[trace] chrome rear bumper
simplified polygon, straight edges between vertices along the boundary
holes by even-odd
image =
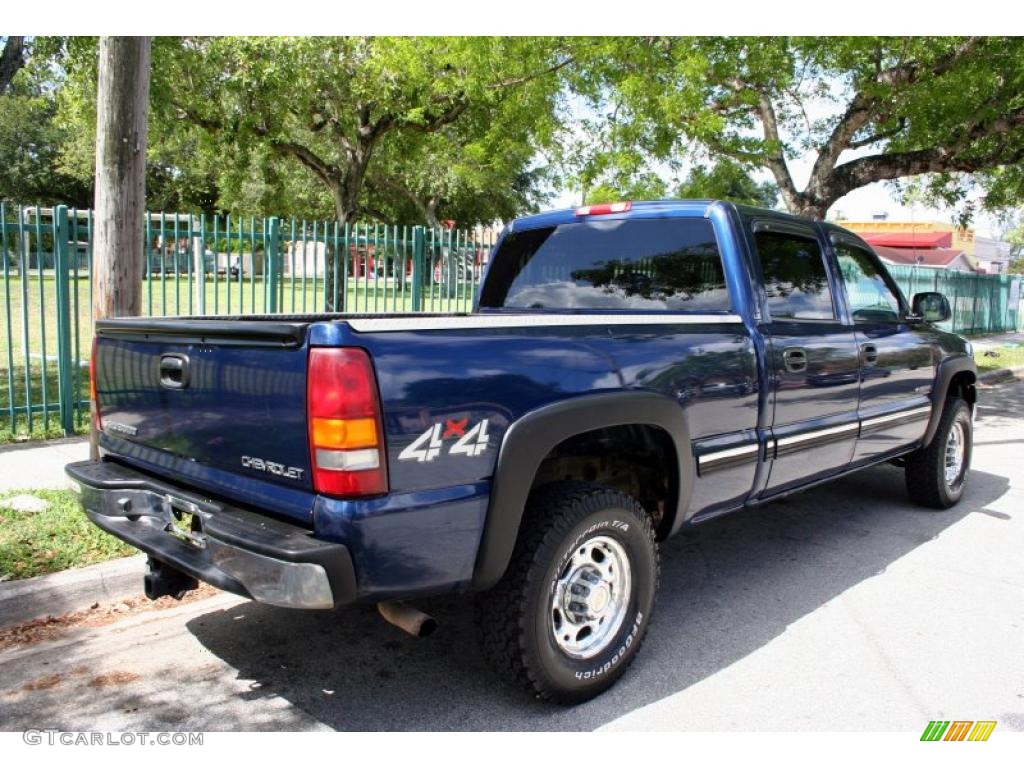
[[[217,587],[268,604],[292,608],[328,609],[354,601],[358,590],[351,556],[345,545],[317,540],[307,529],[202,496],[193,490],[180,488],[117,462],[104,460],[69,463],[65,471],[76,484],[87,515],[100,528],[174,568]]]

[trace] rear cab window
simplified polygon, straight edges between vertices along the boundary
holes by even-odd
[[[729,311],[730,303],[721,256],[710,220],[694,218],[636,218],[582,221],[512,232],[505,236],[496,254],[481,293],[480,308],[634,310],[659,311]]]
[[[836,313],[821,246],[811,235],[804,236],[783,232],[760,230],[753,234],[769,312],[773,320],[835,320]]]

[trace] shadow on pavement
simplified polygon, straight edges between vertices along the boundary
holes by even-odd
[[[663,545],[661,593],[646,645],[619,685],[596,700],[569,710],[546,705],[502,684],[485,666],[475,641],[470,598],[425,600],[420,606],[437,617],[440,629],[427,640],[414,640],[382,621],[372,607],[355,607],[336,613],[301,613],[248,603],[193,618],[186,626],[207,650],[238,670],[238,679],[250,682],[250,698],[280,697],[330,727],[342,730],[529,730],[592,729],[692,685],[762,647],[795,622],[858,583],[885,570],[893,562],[973,512],[981,512],[1008,489],[1008,479],[974,469],[962,504],[944,513],[913,507],[905,497],[903,470],[884,465],[763,507],[712,521]],[[240,721],[235,728],[260,727]]]
[[[1024,387],[1018,386],[1000,386],[996,387],[980,387],[978,393],[978,401],[976,409],[976,422],[987,427],[998,427],[1011,425],[1020,419],[1020,414],[1024,412]]]

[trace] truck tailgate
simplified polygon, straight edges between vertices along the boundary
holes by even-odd
[[[96,379],[104,442],[109,447],[123,441],[153,450],[144,452],[151,464],[165,464],[170,469],[184,461],[298,490],[312,490],[306,418],[306,323],[254,320],[127,319],[101,321],[97,326]]]

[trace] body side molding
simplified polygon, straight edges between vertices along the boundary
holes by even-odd
[[[530,487],[544,457],[557,445],[570,437],[596,429],[633,424],[661,427],[670,435],[675,448],[679,477],[676,506],[669,534],[676,532],[686,517],[695,476],[695,467],[686,418],[679,404],[663,395],[651,392],[624,391],[612,393],[581,396],[544,406],[527,414],[511,425],[501,444],[493,478],[488,509],[472,581],[473,588],[480,590],[493,586],[503,575],[513,552]]]

